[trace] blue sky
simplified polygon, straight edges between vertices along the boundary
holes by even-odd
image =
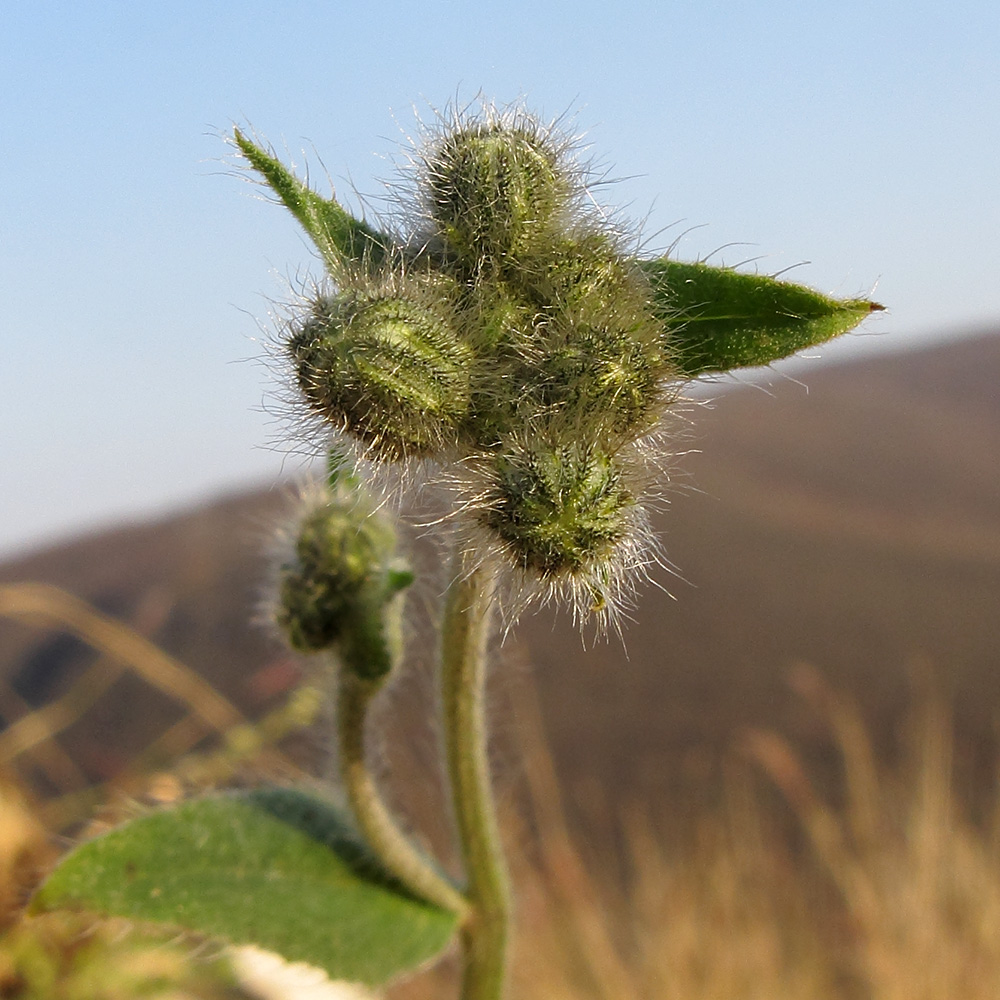
[[[758,268],[771,273],[806,260],[788,276],[838,296],[873,293],[891,309],[809,365],[943,339],[1000,319],[1000,9],[994,2],[766,2],[421,2],[66,2],[8,0],[0,9],[0,138],[0,461],[0,557],[94,525],[159,512],[250,480],[272,482],[301,463],[272,446],[278,429],[261,406],[270,390],[258,337],[272,305],[318,265],[292,220],[237,177],[220,136],[235,122],[248,123],[320,180],[328,173],[348,206],[358,207],[351,188],[375,197],[418,113],[483,93],[500,103],[521,99],[545,118],[569,112],[597,158],[624,180],[603,197],[639,220],[661,249],[690,227],[676,254],[691,260],[734,242],[713,260],[732,264],[759,255]]]

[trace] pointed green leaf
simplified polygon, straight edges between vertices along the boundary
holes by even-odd
[[[329,267],[335,270],[345,262],[365,260],[376,264],[384,258],[391,243],[388,237],[377,232],[362,221],[355,219],[334,200],[323,198],[294,176],[281,162],[247,138],[239,129],[234,129],[234,137],[239,150],[306,230]]]
[[[670,343],[684,375],[692,378],[705,372],[724,372],[735,368],[765,365],[846,332],[882,306],[867,300],[836,300],[802,286],[759,275],[706,265],[661,259],[639,261],[639,265],[652,282],[656,309],[670,330]]]
[[[412,896],[383,871],[353,836],[333,805],[293,789],[266,788],[193,800],[174,809],[154,812],[80,846],[62,861],[33,899],[34,910],[74,909],[168,925],[237,944],[251,944],[324,969],[332,977],[375,986],[433,957],[447,945],[455,929],[456,916]]]

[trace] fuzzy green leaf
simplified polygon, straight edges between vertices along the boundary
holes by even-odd
[[[239,129],[234,129],[234,138],[239,150],[306,230],[329,267],[335,270],[345,262],[367,261],[375,264],[383,260],[392,241],[352,216],[334,200],[323,198],[294,176],[281,162],[247,138]]]
[[[447,945],[455,929],[456,916],[413,897],[379,867],[330,804],[293,789],[266,788],[193,800],[173,809],[154,812],[80,846],[62,861],[33,899],[33,910],[74,909],[171,926],[235,944],[251,944],[324,969],[331,977],[377,986],[433,957]]]
[[[684,376],[692,378],[700,374],[765,365],[849,331],[871,313],[882,309],[882,305],[862,299],[836,300],[799,285],[756,274],[749,274],[699,263],[687,263],[662,258],[637,262],[652,282],[656,310],[668,327],[671,346]]]

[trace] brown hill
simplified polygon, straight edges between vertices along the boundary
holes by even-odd
[[[574,750],[578,774],[599,773],[608,788],[624,780],[652,792],[685,754],[696,770],[703,758],[691,748],[723,749],[743,725],[792,726],[819,751],[824,736],[788,693],[789,668],[806,661],[858,701],[887,752],[898,735],[917,679],[929,672],[954,702],[962,753],[971,769],[992,780],[996,762],[996,724],[1000,714],[1000,395],[1000,336],[988,336],[935,349],[808,371],[807,386],[778,380],[765,393],[748,386],[719,397],[712,410],[694,413],[698,455],[689,459],[692,481],[702,492],[679,495],[661,522],[669,554],[690,584],[666,581],[674,597],[648,590],[628,635],[628,658],[613,644],[581,656],[567,656],[564,636],[535,621],[522,631],[544,696],[554,745]]]
[[[715,403],[693,410],[688,474],[657,524],[683,581],[661,573],[660,582],[674,595],[648,588],[626,635],[628,656],[615,639],[584,650],[570,623],[545,611],[524,619],[506,645],[493,681],[523,679],[530,663],[558,766],[570,785],[601,788],[614,802],[640,794],[658,798],[676,778],[697,779],[747,725],[791,728],[820,757],[821,733],[788,693],[787,674],[796,663],[809,662],[858,700],[873,729],[892,743],[910,697],[914,669],[931,669],[956,706],[964,773],[977,780],[994,771],[1000,698],[1000,396],[1000,336],[992,334],[932,349],[831,366],[815,363],[801,383],[775,375],[767,391],[753,386],[721,387]],[[257,491],[158,521],[89,537],[0,566],[0,581],[41,580],[61,585],[132,624],[204,675],[249,712],[261,705],[260,669],[286,657],[264,632],[249,625],[263,575],[262,526],[280,505],[280,491]],[[0,712],[9,718],[65,689],[94,655],[69,636],[0,620],[0,676],[7,684]],[[75,732],[78,760],[94,776],[107,774],[177,711],[135,682],[121,681]],[[510,715],[501,708],[499,726],[510,730]]]

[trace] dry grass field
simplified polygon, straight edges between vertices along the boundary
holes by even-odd
[[[911,716],[906,751],[891,769],[879,761],[858,710],[813,670],[801,667],[794,678],[796,696],[824,728],[838,763],[845,795],[835,804],[817,790],[794,745],[772,729],[743,730],[711,796],[688,796],[701,804],[682,818],[655,815],[640,799],[615,814],[617,856],[581,843],[568,828],[559,780],[544,741],[539,706],[525,685],[513,710],[519,732],[518,793],[507,798],[505,823],[520,904],[511,994],[529,1000],[622,1000],[635,996],[691,1000],[806,1000],[990,998],[1000,995],[1000,799],[981,804],[975,821],[953,792],[954,744],[950,712],[932,688],[919,693]],[[254,726],[192,672],[145,644],[144,640],[54,589],[8,587],[0,591],[0,613],[71,626],[104,655],[63,697],[23,716],[0,735],[0,902],[0,996],[116,1000],[132,997],[203,1000],[244,997],[216,952],[186,941],[153,941],[78,917],[21,918],[23,898],[58,853],[56,834],[87,835],[143,801],[156,803],[253,776],[290,781],[299,767],[284,749],[285,741],[315,721],[321,700],[311,687],[300,687]],[[200,739],[163,770],[137,762],[104,787],[66,787],[58,797],[35,798],[23,787],[38,768],[58,780],[61,732],[80,718],[122,670],[168,693]],[[418,1000],[450,994],[448,961],[390,991],[393,1000]]]

